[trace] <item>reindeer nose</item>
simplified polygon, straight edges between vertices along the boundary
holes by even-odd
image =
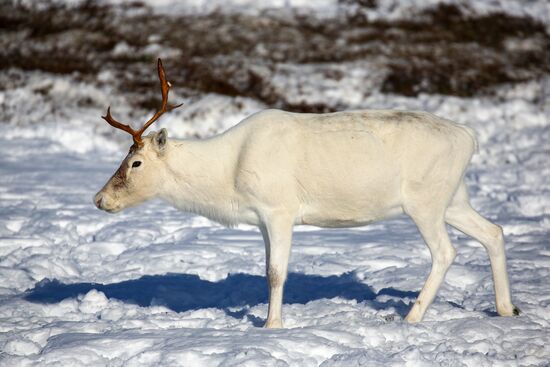
[[[101,204],[102,206],[103,196],[101,194],[97,194],[94,199],[94,202],[96,206],[98,209],[102,209]]]

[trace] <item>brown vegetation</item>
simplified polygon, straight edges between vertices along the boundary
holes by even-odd
[[[255,17],[237,14],[211,14],[203,16],[155,16],[138,1],[117,9],[91,1],[75,7],[40,2],[41,6],[27,7],[15,2],[1,3],[0,8],[0,69],[15,67],[26,70],[41,70],[54,73],[76,73],[84,78],[95,78],[98,72],[107,68],[115,73],[121,90],[143,95],[134,102],[144,107],[157,104],[156,98],[148,95],[155,81],[150,70],[155,57],[142,51],[147,45],[156,44],[176,52],[164,60],[168,70],[179,70],[169,75],[179,88],[184,87],[186,93],[214,92],[234,96],[245,96],[258,99],[269,105],[293,110],[313,112],[334,110],[334,105],[291,101],[273,86],[272,78],[279,64],[339,63],[374,60],[384,68],[385,77],[381,85],[381,91],[412,96],[422,93],[435,93],[463,96],[472,96],[487,92],[493,86],[503,83],[523,81],[538,77],[550,71],[550,37],[544,26],[529,18],[497,13],[482,15],[470,15],[454,5],[441,5],[405,20],[395,21],[369,21],[361,11],[362,7],[375,8],[376,1],[344,0],[342,4],[354,4],[356,10],[330,20],[320,20],[312,16],[297,15],[283,17],[274,12]],[[133,52],[120,53],[112,52],[123,41]]]

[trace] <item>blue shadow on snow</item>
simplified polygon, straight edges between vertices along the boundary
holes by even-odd
[[[26,292],[25,299],[31,302],[51,304],[67,298],[74,298],[93,289],[103,292],[108,297],[145,307],[153,305],[161,305],[177,312],[207,308],[224,309],[228,315],[239,318],[245,317],[246,311],[229,311],[229,308],[242,307],[251,307],[268,301],[266,279],[262,276],[243,274],[231,274],[226,279],[216,282],[200,279],[197,275],[183,274],[168,274],[164,275],[143,276],[142,278],[110,284],[86,283],[64,284],[56,280],[44,280],[36,284],[34,288]],[[378,310],[394,307],[398,314],[404,318],[410,307],[402,300],[390,299],[384,302],[375,301],[378,296],[387,295],[396,298],[417,298],[418,292],[397,290],[393,288],[385,288],[376,293],[367,285],[358,281],[353,273],[329,276],[307,275],[299,273],[289,273],[285,286],[284,303],[295,303],[304,304],[314,300],[338,297],[359,302],[368,301],[370,306]]]

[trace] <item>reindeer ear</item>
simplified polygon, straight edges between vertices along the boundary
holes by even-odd
[[[153,141],[159,150],[161,150],[165,147],[167,140],[167,130],[163,127],[161,130],[155,133],[153,137]]]

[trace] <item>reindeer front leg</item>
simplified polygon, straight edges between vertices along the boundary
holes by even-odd
[[[293,218],[287,215],[274,215],[272,218],[268,219],[262,229],[262,233],[264,238],[266,249],[266,269],[269,291],[269,303],[267,320],[264,326],[266,328],[280,328],[283,326],[282,321],[282,310],[283,292],[284,284],[286,279],[292,239]]]

